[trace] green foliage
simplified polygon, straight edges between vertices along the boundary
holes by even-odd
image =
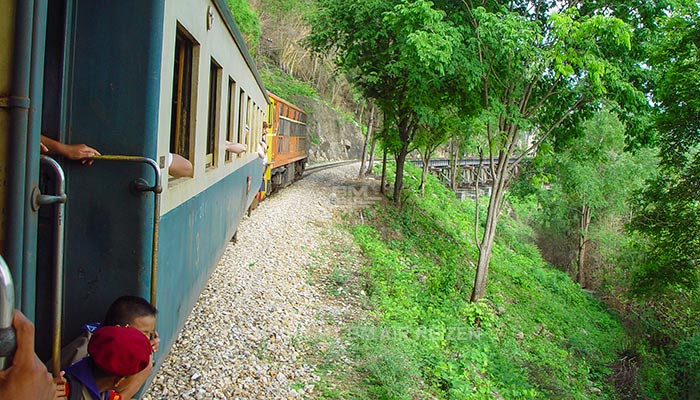
[[[633,222],[633,227],[649,239],[646,243],[646,257],[636,277],[638,294],[652,295],[659,290],[672,289],[678,285],[688,288],[696,288],[700,280],[700,263],[697,258],[700,253],[700,239],[696,233],[700,227],[700,126],[699,121],[700,105],[698,94],[700,90],[700,52],[697,45],[700,34],[700,6],[694,2],[680,2],[665,20],[666,34],[662,36],[653,58],[658,68],[659,78],[654,99],[659,102],[660,111],[656,121],[659,129],[662,165],[657,177],[651,181],[638,206],[639,210]]]
[[[697,333],[679,344],[673,351],[670,356],[675,373],[676,380],[684,395],[689,397],[700,393],[700,333]]]
[[[316,0],[316,9],[309,17],[309,24],[313,27],[306,43],[317,53],[335,55],[337,63],[348,76],[353,85],[366,97],[373,99],[384,115],[384,127],[379,136],[385,148],[393,151],[398,165],[394,188],[394,201],[400,203],[403,184],[403,164],[419,123],[444,105],[445,99],[437,95],[451,88],[464,60],[461,49],[463,41],[462,30],[444,11],[435,7],[433,2],[423,0],[413,1],[393,0],[389,1],[367,0],[348,2],[344,0]],[[460,84],[468,84],[463,79]]]
[[[533,173],[517,185],[520,196],[535,195],[542,207],[532,214],[539,246],[547,260],[562,270],[568,270],[577,261],[579,240],[585,240],[588,250],[583,264],[586,277],[581,283],[592,289],[601,289],[605,281],[610,282],[610,269],[620,261],[619,256],[624,250],[624,243],[629,241],[622,230],[625,221],[632,212],[631,201],[635,192],[644,187],[646,178],[652,175],[656,165],[652,150],[640,149],[634,153],[624,150],[625,131],[623,126],[615,114],[604,109],[581,123],[580,134],[559,145],[559,151],[539,154],[533,165]],[[590,224],[582,228],[581,213],[585,210],[590,211]]]
[[[260,21],[257,15],[251,7],[247,0],[225,0],[232,14],[237,25],[243,36],[250,51],[252,51],[257,48],[261,33]]]
[[[305,13],[309,10],[312,1],[306,0],[261,0],[260,9],[272,15],[276,19],[282,19],[284,16],[292,14]]]
[[[352,231],[366,259],[367,290],[376,311],[376,325],[357,326],[350,338],[356,351],[355,359],[373,399],[427,398],[448,399],[482,399],[615,398],[614,391],[609,382],[610,367],[625,340],[621,325],[600,303],[584,293],[563,273],[548,268],[532,246],[524,242],[533,233],[516,221],[503,216],[495,248],[489,294],[483,301],[469,303],[476,254],[473,229],[474,203],[458,201],[432,177],[427,180],[424,196],[418,196],[419,170],[407,164],[406,197],[402,212],[382,204],[365,213],[367,223],[351,226]],[[513,209],[523,213],[532,205],[518,204]]]
[[[355,344],[356,354],[361,355],[364,361],[361,366],[360,371],[366,375],[365,382],[368,387],[367,394],[374,399],[402,399],[409,400],[414,398],[419,391],[421,374],[417,361],[409,356],[418,350],[413,347],[417,344],[402,336],[400,332],[391,332],[387,330],[374,337],[373,336],[360,338]]]
[[[318,99],[319,96],[315,89],[305,82],[294,79],[293,77],[278,70],[261,70],[260,72],[265,85],[268,90],[285,99],[290,99],[298,95]]]

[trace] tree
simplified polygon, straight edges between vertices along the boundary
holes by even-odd
[[[243,36],[250,51],[254,51],[257,47],[261,33],[260,20],[247,1],[243,0],[225,0]]]
[[[700,229],[700,134],[700,7],[696,2],[688,1],[677,4],[665,20],[664,33],[651,60],[659,79],[653,97],[659,111],[655,124],[658,130],[661,162],[658,176],[651,181],[633,221],[633,227],[650,239],[646,252],[646,261],[635,279],[638,292],[654,293],[673,287],[682,287],[697,290],[700,279],[700,237],[697,233]]]
[[[626,211],[628,202],[633,192],[643,187],[643,179],[650,173],[638,169],[654,167],[648,162],[639,163],[643,159],[625,151],[625,132],[624,127],[615,114],[603,109],[582,123],[582,137],[572,138],[563,150],[553,156],[553,175],[556,179],[545,194],[549,201],[543,202],[548,210],[549,220],[563,220],[565,226],[560,228],[564,231],[572,230],[576,239],[576,281],[583,287],[588,287],[588,274],[586,264],[586,257],[591,237],[591,225],[605,214],[612,213],[620,214]],[[565,215],[557,216],[555,209],[563,209]]]
[[[629,88],[620,62],[605,55],[630,49],[631,29],[620,19],[600,13],[581,15],[577,9],[578,3],[543,2],[533,3],[525,1],[506,2],[504,6],[499,2],[487,2],[487,7],[473,7],[465,0],[466,11],[461,13],[471,30],[465,46],[471,58],[478,61],[476,68],[480,77],[480,85],[472,91],[479,99],[481,110],[480,120],[484,121],[488,148],[488,166],[493,177],[487,215],[481,240],[478,244],[479,258],[471,300],[475,301],[484,296],[490,258],[505,191],[516,169],[524,158],[533,154],[539,145],[553,136],[574,131],[578,121],[600,106],[600,101],[613,86]],[[522,143],[523,133],[533,134],[534,140],[530,143]]]
[[[387,121],[396,127],[397,140],[388,141],[396,159],[396,171],[393,197],[396,204],[400,206],[403,183],[403,171],[405,160],[419,122],[433,110],[440,107],[441,97],[436,95],[445,89],[450,83],[459,59],[458,47],[463,41],[460,31],[448,19],[444,11],[434,9],[430,1],[374,0],[364,0],[349,2],[342,0],[318,0],[316,9],[309,21],[312,31],[308,38],[308,44],[318,53],[334,53],[337,63],[366,97],[373,99]]]
[[[462,134],[461,119],[456,108],[449,106],[445,106],[434,113],[431,118],[426,118],[419,126],[416,133],[415,142],[415,148],[419,151],[423,165],[420,185],[419,186],[420,193],[423,194],[425,183],[427,177],[430,160],[434,152],[447,141],[454,136]]]

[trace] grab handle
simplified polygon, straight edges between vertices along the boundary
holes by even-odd
[[[63,170],[56,160],[43,154],[40,158],[41,164],[49,168],[55,176],[54,195],[40,194],[35,198],[36,207],[52,205],[56,205],[55,216],[53,225],[54,229],[53,235],[55,239],[53,258],[52,262],[53,266],[53,280],[54,284],[52,293],[53,303],[52,340],[52,369],[54,376],[58,376],[60,369],[63,308],[64,270],[63,260],[64,256],[64,220],[65,204],[67,197],[65,190],[65,175]]]

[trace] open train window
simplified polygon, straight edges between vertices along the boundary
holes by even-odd
[[[246,143],[249,152],[255,151],[255,149],[251,148],[254,144],[252,137],[252,133],[251,130],[255,128],[252,124],[253,103],[251,98],[247,95],[247,108],[245,125],[246,129]]]
[[[235,109],[236,99],[235,95],[236,91],[236,82],[229,76],[228,93],[227,125],[226,136],[226,140],[230,142],[237,142],[235,135],[236,133],[234,117],[235,117]],[[234,153],[227,151],[225,153],[225,162],[229,162],[233,160]]]
[[[243,89],[240,89],[239,95],[238,116],[238,137],[236,141],[237,142],[245,145],[249,144],[245,141],[246,133],[245,129],[247,129],[245,118],[246,107],[247,105],[246,99],[246,95]]]
[[[198,45],[182,27],[178,26],[176,36],[174,62],[170,145],[170,152],[178,154],[191,161],[192,159],[194,122],[196,99],[195,83],[192,78],[195,76]]]
[[[220,113],[220,108],[222,68],[212,57],[210,67],[210,76],[208,114],[208,121],[206,145],[206,168],[217,166],[219,133]]]

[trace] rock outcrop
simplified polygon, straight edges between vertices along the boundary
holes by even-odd
[[[310,148],[309,163],[337,160],[360,159],[364,142],[364,136],[360,127],[357,123],[340,114],[332,108],[318,100],[303,96],[295,96],[291,101],[306,112],[308,118],[307,123],[307,129],[310,140]]]

